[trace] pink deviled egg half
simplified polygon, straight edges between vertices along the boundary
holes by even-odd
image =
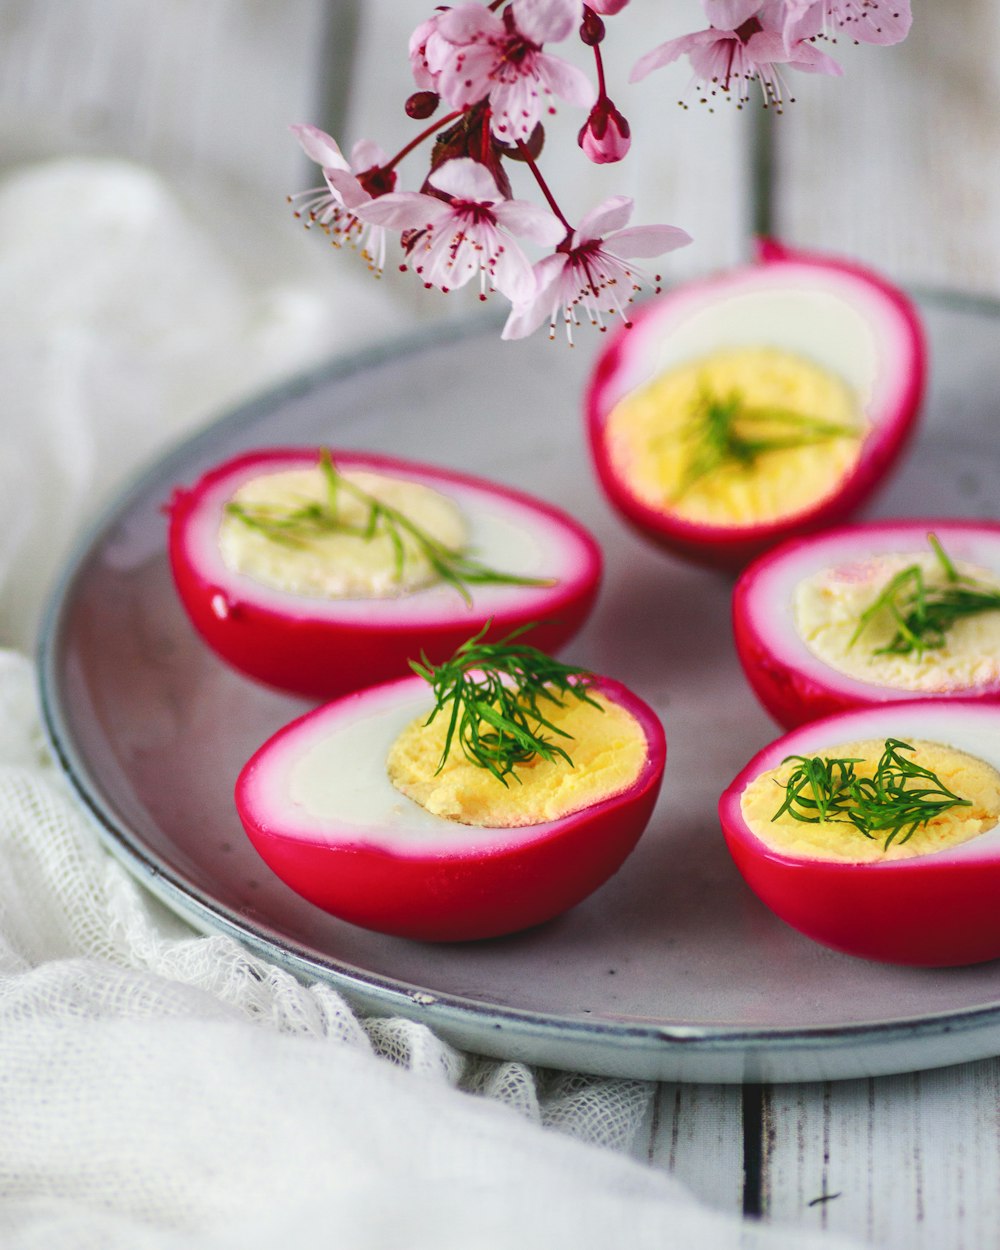
[[[586,403],[590,448],[600,482],[611,503],[636,530],[679,556],[708,565],[736,569],[783,538],[811,532],[845,519],[869,498],[898,458],[913,431],[925,385],[926,359],[925,339],[918,313],[908,298],[878,274],[845,260],[797,251],[768,240],[760,242],[755,263],[683,285],[639,307],[632,326],[618,331],[599,357],[589,380]],[[678,447],[678,433],[657,430],[663,404],[672,411],[677,390],[656,390],[684,373],[705,367],[718,370],[717,416],[737,393],[749,364],[741,357],[763,353],[753,366],[758,375],[799,365],[809,371],[799,388],[808,406],[817,387],[838,388],[849,398],[857,437],[833,460],[821,450],[814,459],[826,477],[815,485],[791,460],[771,485],[768,499],[744,499],[736,485],[736,507],[690,506],[690,484],[669,490],[651,471],[664,446]],[[792,383],[778,372],[762,393],[779,406]],[[647,406],[632,425],[622,415],[637,399]],[[689,468],[703,461],[703,453],[691,452]],[[780,424],[769,431],[780,438]]]
[[[790,728],[831,713],[857,707],[923,698],[1000,701],[1000,523],[929,518],[857,524],[786,542],[752,563],[737,580],[733,596],[733,627],[737,653],[748,680],[762,704],[781,725]],[[986,609],[954,621],[939,645],[900,654],[890,650],[898,628],[892,607],[905,608],[916,593],[912,570],[919,568],[927,594],[950,584],[929,537],[933,536],[956,573],[968,580],[954,582],[960,593],[978,588],[988,597]],[[901,579],[897,592],[879,608],[871,610],[894,578]],[[870,612],[864,628],[860,618]],[[997,607],[987,605],[995,595]]]
[[[591,689],[625,710],[637,722],[643,743],[635,776],[623,790],[556,819],[512,827],[487,827],[458,823],[434,813],[394,787],[385,760],[403,728],[426,715],[432,702],[426,681],[415,676],[350,694],[307,714],[280,731],[251,758],[236,783],[236,805],[247,834],[265,862],[292,889],[318,907],[350,923],[395,936],[428,941],[460,941],[496,937],[537,925],[573,907],[614,874],[634,847],[650,818],[660,786],[667,752],[661,722],[643,702],[617,682],[598,678]]]
[[[169,555],[174,578],[183,605],[202,639],[226,662],[252,679],[297,695],[321,700],[409,673],[408,660],[424,650],[433,662],[451,652],[460,642],[489,621],[491,634],[502,634],[530,621],[540,622],[533,636],[539,646],[555,652],[577,632],[594,604],[601,576],[601,552],[595,540],[569,514],[518,491],[474,476],[375,453],[334,450],[328,454],[336,469],[378,492],[386,481],[393,490],[420,491],[457,517],[463,532],[462,547],[485,565],[504,574],[544,584],[467,584],[467,599],[451,584],[438,580],[400,590],[384,586],[377,594],[292,588],[246,570],[226,555],[220,537],[227,512],[241,492],[284,475],[317,472],[319,448],[269,448],[248,452],[212,468],[191,487],[176,490],[170,505]],[[284,547],[278,541],[272,554],[279,570]]]
[[[848,954],[885,962],[930,967],[975,963],[1000,958],[1000,825],[995,823],[1000,779],[1000,706],[981,703],[916,700],[854,710],[809,723],[777,739],[754,757],[721,796],[718,812],[728,848],[745,882],[778,917],[809,938]],[[913,844],[897,839],[891,855],[880,854],[881,841],[870,841],[848,823],[838,825],[843,841],[836,857],[775,849],[765,822],[755,831],[745,813],[744,797],[757,779],[781,767],[790,756],[818,757],[842,755],[844,745],[889,739],[934,745],[934,751],[960,753],[972,761],[957,772],[956,792],[966,798],[975,792],[967,783],[976,771],[990,789],[991,805],[975,811],[980,829],[951,844],[942,836],[936,850],[934,835],[910,855]],[[775,785],[772,806],[777,809],[783,792]],[[959,816],[974,809],[955,807]]]

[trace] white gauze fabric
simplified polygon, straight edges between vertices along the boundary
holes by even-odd
[[[643,1083],[548,1073],[460,1054],[418,1023],[359,1018],[329,986],[302,984],[223,937],[200,937],[151,898],[102,850],[89,820],[47,755],[37,716],[33,665],[25,654],[53,570],[98,501],[141,461],[225,404],[330,349],[393,325],[394,310],[347,289],[330,296],[306,279],[269,289],[244,281],[152,173],[124,165],[74,161],[22,171],[0,187],[0,371],[6,391],[0,469],[0,636],[22,648],[0,650],[0,1243],[8,1250],[80,1248],[335,1246],[432,1250],[502,1247],[741,1247],[834,1245],[833,1241],[751,1228],[700,1208],[670,1179],[623,1156],[652,1093]]]

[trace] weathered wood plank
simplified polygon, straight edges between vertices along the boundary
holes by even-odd
[[[635,1156],[675,1176],[699,1199],[715,1209],[738,1214],[742,1209],[743,1189],[742,1090],[736,1086],[663,1083],[657,1087],[647,1118],[631,1150]]]
[[[797,101],[776,121],[776,230],[790,241],[842,252],[876,264],[900,280],[921,285],[1000,294],[1000,134],[996,124],[1000,94],[993,56],[1000,30],[1000,6],[985,0],[953,0],[946,4],[914,4],[914,28],[904,44],[887,49],[839,44],[831,50],[846,68],[843,80],[795,77]]]
[[[231,180],[279,199],[302,178],[302,158],[287,129],[292,122],[311,119],[321,107],[326,24],[330,7],[326,0],[285,0],[280,4],[246,3],[242,0],[73,0],[6,0],[0,8],[0,125],[5,163],[73,154],[121,156],[148,163],[163,172],[182,179]]]
[[[763,1207],[766,1220],[852,1236],[891,1250],[974,1250],[995,1245],[1000,1221],[1000,1061],[992,1060],[940,1070],[878,1079],[772,1088],[766,1101],[763,1170]]]

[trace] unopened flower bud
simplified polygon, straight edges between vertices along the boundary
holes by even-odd
[[[595,46],[603,41],[605,34],[605,26],[603,21],[590,5],[585,5],[583,19],[579,31],[581,41],[588,46]]]
[[[410,95],[405,102],[405,110],[410,119],[421,120],[430,118],[437,109],[440,99],[437,93],[425,90],[416,92]]]
[[[595,163],[612,163],[622,160],[631,146],[630,128],[626,119],[607,96],[602,96],[594,106],[578,136],[578,143],[588,158]]]

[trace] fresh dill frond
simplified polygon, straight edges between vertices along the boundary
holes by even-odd
[[[384,534],[392,546],[395,581],[402,581],[408,557],[404,536],[408,537],[417,551],[424,557],[437,579],[455,589],[467,603],[471,603],[470,586],[487,584],[544,587],[555,585],[554,579],[529,577],[506,573],[492,568],[481,561],[467,548],[451,548],[433,537],[399,510],[380,500],[344,476],[337,468],[328,448],[320,450],[319,466],[324,478],[326,497],[323,501],[309,501],[296,506],[252,505],[230,502],[225,506],[226,513],[271,541],[286,546],[307,548],[318,539],[333,533],[354,536],[366,542]],[[353,523],[344,517],[339,501],[347,495],[367,509],[362,521]]]
[[[907,566],[891,577],[876,598],[861,614],[848,646],[852,648],[872,622],[888,613],[896,629],[887,645],[874,650],[873,654],[912,655],[918,662],[926,651],[940,649],[946,645],[948,632],[958,620],[990,611],[1000,610],[1000,590],[991,588],[980,580],[960,574],[935,534],[928,533],[927,538],[939,566],[942,581],[929,583],[920,564]]]
[[[748,405],[737,392],[724,397],[711,394],[706,388],[701,395],[684,433],[691,446],[687,465],[674,499],[679,499],[703,478],[726,466],[751,467],[764,453],[805,447],[844,437],[856,437],[861,431],[853,426],[824,420],[777,407],[757,407]]]
[[[906,842],[918,828],[955,806],[970,806],[971,802],[952,793],[932,771],[907,758],[902,752],[914,753],[914,747],[900,740],[887,738],[873,777],[858,776],[854,765],[863,762],[860,758],[834,758],[791,755],[783,763],[795,762],[796,766],[785,785],[785,799],[772,818],[772,823],[786,813],[795,820],[807,823],[837,822],[850,823],[866,837],[873,840],[884,835],[885,850],[898,838],[900,845]]]
[[[483,641],[492,623],[488,622],[475,636],[462,643],[449,660],[434,666],[422,652],[420,661],[410,660],[411,669],[431,685],[436,703],[424,724],[428,725],[440,714],[448,716],[446,738],[437,771],[441,771],[456,741],[469,762],[488,771],[505,785],[518,766],[538,757],[549,762],[559,757],[572,767],[570,754],[550,734],[568,739],[572,736],[552,723],[545,713],[546,702],[563,708],[571,698],[602,708],[589,692],[594,676],[585,669],[563,663],[518,640],[535,625],[524,625],[493,644]]]

